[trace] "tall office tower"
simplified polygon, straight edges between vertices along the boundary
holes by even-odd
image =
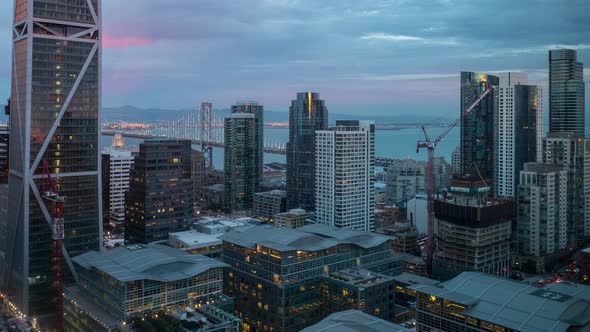
[[[581,135],[585,135],[585,84],[583,78],[583,64],[577,61],[577,51],[569,49],[549,50],[549,133],[553,133],[566,132]]]
[[[455,276],[463,271],[474,271],[487,273],[505,277],[509,277],[510,261],[510,242],[512,231],[512,223],[515,217],[513,201],[506,199],[496,199],[490,196],[491,189],[488,184],[489,180],[485,180],[476,175],[472,174],[463,176],[455,176],[452,182],[449,196],[435,201],[434,209],[437,226],[437,250],[435,254],[433,268],[435,276],[441,280],[446,280]]]
[[[520,174],[517,201],[517,247],[521,262],[525,263],[529,261],[534,262],[536,272],[544,272],[545,258],[567,248],[567,171],[557,165],[537,163],[526,163]]]
[[[307,92],[297,93],[297,99],[292,101],[289,111],[289,141],[287,144],[287,204],[289,208],[300,208],[310,211],[315,211],[315,132],[318,130],[325,130],[328,126],[328,111],[324,103],[318,93]]]
[[[461,175],[469,169],[475,164],[484,178],[493,178],[495,154],[494,144],[495,138],[494,117],[497,110],[496,98],[497,92],[492,90],[469,114],[461,119],[461,135],[460,139],[462,167],[461,168]],[[482,73],[468,72],[461,72],[461,113],[476,101],[479,97],[490,85],[495,86],[499,86],[499,81],[498,77]]]
[[[567,197],[568,211],[567,239],[569,248],[576,248],[582,246],[590,237],[590,140],[574,134],[568,133],[550,133],[548,137],[543,140],[543,145],[544,151],[543,158],[543,162],[549,164],[555,164],[561,167],[568,172],[568,181]]]
[[[5,126],[0,124],[0,184],[8,184],[9,164],[9,126],[7,125]]]
[[[193,211],[191,168],[191,140],[149,140],[140,144],[139,153],[135,156],[134,165],[131,171],[129,189],[125,197],[125,244],[144,243],[168,239],[168,233],[187,230],[192,222],[192,209]]]
[[[388,204],[394,204],[401,207],[408,200],[418,194],[424,194],[426,191],[426,171],[427,163],[424,161],[419,161],[411,159],[393,159],[387,170],[387,185],[386,200]],[[434,161],[435,167],[435,186],[437,190],[448,189],[452,175],[451,166],[445,161],[443,157],[435,157]]]
[[[102,152],[103,212],[104,224],[110,224],[111,228],[122,224],[125,220],[125,194],[129,189],[129,180],[130,172],[134,162],[134,158],[131,151],[121,150],[113,148],[108,148]]]
[[[336,127],[316,132],[316,222],[340,228],[346,228],[370,231],[374,230],[374,208],[375,204],[374,185],[375,152],[374,142],[375,128],[373,122],[348,120],[336,122]]]
[[[196,202],[200,201],[202,195],[202,191],[205,185],[206,167],[206,160],[203,152],[192,149],[191,153],[191,174],[193,185],[193,200],[196,204]]]
[[[68,197],[64,207],[65,232],[64,249],[65,261],[69,263],[70,257],[101,248],[102,224],[100,171],[99,160],[100,156],[98,135],[101,88],[101,0],[82,1],[78,0],[14,0],[12,82],[10,120],[11,126],[9,192],[9,242],[0,244],[7,259],[3,285],[12,302],[23,312],[50,324],[56,310],[52,305],[54,275],[52,259],[54,247],[50,225],[53,206],[42,197],[42,161],[47,161],[60,195]],[[70,264],[65,264],[66,280],[71,280]]]
[[[259,184],[257,175],[259,160],[256,154],[257,146],[257,124],[255,115],[246,113],[232,113],[225,119],[224,126],[225,143],[224,152],[224,194],[225,208],[232,213],[248,215],[252,213],[254,201],[254,195]]]
[[[495,137],[496,160],[495,171],[495,194],[500,197],[515,197],[520,172],[523,168],[525,163],[540,161],[542,153],[543,121],[543,98],[541,86],[527,85],[529,76],[525,73],[514,73],[508,72],[499,74],[499,86],[498,90],[499,102],[498,110],[495,121],[497,123]]]
[[[264,137],[264,125],[263,106],[255,102],[239,102],[232,106],[231,110],[232,114],[242,114],[240,113],[253,114],[254,116],[255,125],[254,140],[252,144],[254,149],[255,161],[254,167],[249,175],[255,179],[256,191],[263,179]]]

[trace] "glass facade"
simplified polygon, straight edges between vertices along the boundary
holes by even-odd
[[[148,140],[140,145],[140,152],[135,158],[134,166],[130,175],[129,189],[125,198],[125,242],[129,244],[134,243],[146,243],[168,239],[168,233],[186,230],[190,227],[192,221],[193,199],[193,185],[191,175],[191,140]]]
[[[585,131],[585,84],[583,80],[583,64],[577,61],[577,51],[569,49],[549,50],[549,133],[567,132],[579,135],[584,135]]]
[[[315,211],[315,130],[326,130],[328,126],[328,111],[323,101],[320,97],[318,93],[305,92],[297,94],[297,99],[292,101],[292,104],[289,110],[289,141],[287,145],[287,204],[289,208],[300,208],[309,211]]]
[[[250,114],[254,115],[255,128],[254,137],[253,150],[255,161],[252,171],[249,175],[254,178],[257,190],[263,178],[264,135],[264,121],[263,106],[255,102],[241,102],[232,106],[231,110],[232,114],[241,113]]]
[[[492,91],[472,110],[470,114],[463,117],[461,121],[461,135],[460,140],[462,165],[461,169],[461,173],[465,173],[475,164],[484,178],[494,178],[495,152],[494,148],[495,132],[494,115],[497,111],[497,103],[496,92]],[[461,72],[461,104],[460,115],[476,101],[479,96],[487,89],[489,85],[499,86],[499,78],[488,74],[471,72]]]
[[[46,161],[60,195],[68,197],[64,209],[66,259],[91,250],[99,250],[101,233],[100,183],[98,145],[100,90],[100,1],[70,0],[32,0],[33,7],[29,8],[26,1],[17,0],[15,4],[15,27],[13,51],[11,122],[14,129],[10,144],[9,212],[9,242],[0,244],[1,249],[9,259],[5,262],[4,287],[23,312],[40,318],[41,324],[52,321],[55,310],[50,304],[53,296],[52,284],[55,277],[52,267],[52,234],[47,220],[55,207],[41,197],[43,190],[48,190],[40,166],[42,160]],[[66,283],[73,280],[68,268],[64,267]],[[46,19],[54,20],[44,26],[35,23]]]
[[[254,206],[254,195],[259,184],[257,174],[258,165],[260,162],[256,154],[257,131],[258,127],[255,115],[246,113],[233,113],[225,120],[224,129],[225,141],[224,158],[224,192],[225,208],[233,213],[251,214]]]

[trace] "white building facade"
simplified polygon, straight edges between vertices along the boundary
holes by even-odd
[[[496,182],[495,189],[498,196],[503,197],[515,197],[519,174],[526,162],[541,162],[542,155],[543,119],[543,92],[541,87],[528,85],[528,74],[520,72],[506,72],[499,74],[498,103],[498,111],[495,118],[496,126],[496,169]]]
[[[129,189],[129,181],[130,171],[134,163],[134,158],[131,151],[121,150],[112,148],[103,151],[103,156],[108,154],[107,158],[103,157],[103,161],[108,161],[108,164],[103,165],[103,168],[108,169],[108,183],[108,197],[103,198],[109,200],[109,211],[104,212],[109,214],[108,220],[112,223],[119,224],[125,222],[125,194]]]
[[[374,230],[374,213],[375,199],[374,193],[375,171],[374,123],[363,121],[337,121],[335,127],[328,130],[316,131],[316,222],[337,227],[370,231]]]

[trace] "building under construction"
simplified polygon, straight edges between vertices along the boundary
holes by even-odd
[[[492,198],[489,194],[490,190],[489,182],[476,175],[466,175],[453,177],[450,193],[447,197],[435,201],[434,208],[438,231],[437,238],[438,246],[434,261],[434,273],[440,280],[447,280],[457,275],[463,271],[470,271],[483,272],[508,278],[510,264],[509,247],[512,230],[512,222],[515,216],[515,209],[512,200]]]

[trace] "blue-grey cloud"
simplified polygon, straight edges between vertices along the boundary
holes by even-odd
[[[285,109],[298,90],[318,90],[334,112],[407,113],[421,111],[435,115],[441,112],[455,112],[458,107],[458,72],[462,70],[502,71],[509,69],[529,72],[534,81],[546,84],[547,49],[562,46],[578,48],[580,61],[590,64],[590,2],[583,0],[554,1],[550,0],[515,1],[511,0],[482,1],[456,0],[261,0],[139,0],[117,1],[103,0],[104,33],[109,39],[104,51],[104,104],[108,106],[131,104],[143,107],[186,108],[203,99],[212,100],[219,106],[227,106],[237,99],[257,99],[272,109]],[[10,61],[5,57],[0,63],[0,96],[8,96]],[[10,25],[0,28],[0,52],[10,55]],[[0,21],[10,22],[10,1],[0,3]]]

